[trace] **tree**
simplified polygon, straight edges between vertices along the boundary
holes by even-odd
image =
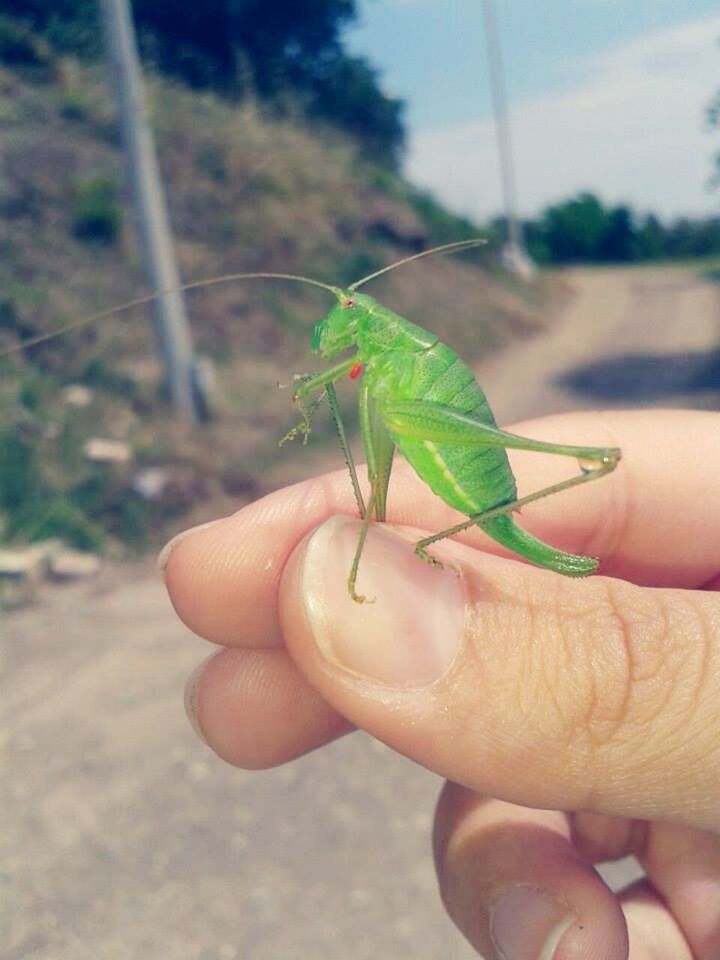
[[[665,254],[667,237],[665,228],[657,216],[649,213],[640,223],[637,233],[637,257],[641,260],[653,260],[661,258]]]
[[[712,129],[720,129],[720,92],[719,90],[714,99],[709,106],[707,114],[709,124]],[[711,181],[716,186],[720,185],[720,152],[715,155],[715,171]]]
[[[541,216],[540,228],[551,262],[568,263],[598,259],[602,240],[607,226],[607,212],[599,199],[593,193],[585,192],[571,199],[547,208]]]
[[[598,258],[611,262],[629,262],[635,260],[638,254],[637,237],[632,210],[628,206],[622,205],[614,208],[607,213],[605,225],[598,249]]]
[[[133,13],[144,54],[163,72],[170,73],[195,87],[210,87],[226,95],[237,97],[253,92],[282,110],[289,90],[309,115],[330,122],[352,134],[375,160],[396,167],[404,144],[403,102],[382,93],[375,70],[366,59],[351,56],[344,50],[341,31],[357,15],[356,0],[202,0],[133,0]],[[24,18],[56,44],[79,54],[92,53],[97,32],[95,0],[6,0],[5,13]]]

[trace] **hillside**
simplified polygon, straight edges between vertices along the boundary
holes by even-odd
[[[190,296],[188,305],[197,347],[215,362],[218,382],[216,414],[209,424],[193,429],[172,421],[164,398],[147,311],[130,312],[0,360],[0,483],[1,539],[8,542],[58,537],[80,548],[118,550],[155,543],[173,525],[234,507],[279,483],[313,472],[312,459],[329,455],[332,432],[319,425],[315,444],[278,449],[277,441],[294,423],[288,392],[275,386],[319,365],[308,351],[309,328],[330,306],[320,290],[260,282],[213,287]],[[348,282],[426,246],[472,235],[472,225],[453,217],[393,175],[368,165],[351,144],[329,129],[270,119],[251,101],[236,109],[221,101],[151,77],[148,91],[184,281],[240,270],[296,272],[334,283]],[[112,106],[101,73],[42,49],[33,64],[16,69],[0,68],[0,349],[146,292],[122,178],[122,161]],[[496,345],[537,325],[549,298],[544,281],[522,292],[492,271],[492,251],[413,264],[371,285],[372,292],[403,314],[439,333],[473,363]],[[86,444],[91,437],[127,443],[130,460],[113,464],[88,462]]]

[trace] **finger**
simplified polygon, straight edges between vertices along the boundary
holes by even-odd
[[[273,647],[282,642],[277,616],[277,588],[287,558],[299,539],[332,513],[352,513],[354,500],[346,475],[338,473],[324,476],[271,494],[231,516],[184,532],[167,544],[159,558],[170,597],[177,613],[190,629],[206,639],[219,644],[252,647]]]
[[[281,585],[280,614],[288,649],[313,687],[348,719],[443,776],[483,793],[528,806],[590,811],[648,819],[671,819],[702,827],[720,826],[716,799],[720,773],[720,755],[716,736],[720,683],[720,598],[709,592],[647,589],[600,577],[574,581],[447,542],[438,553],[447,566],[439,571],[417,559],[407,545],[418,533],[371,525],[360,571],[359,590],[377,601],[359,606],[348,597],[346,578],[356,547],[359,523],[334,517],[315,532],[290,559]]]
[[[522,524],[537,535],[565,549],[603,555],[603,569],[641,582],[691,587],[702,585],[720,570],[720,498],[706,496],[707,478],[720,471],[720,453],[714,416],[701,413],[644,412],[636,414],[577,415],[551,418],[516,427],[516,432],[569,443],[583,441],[623,447],[624,459],[613,475],[561,496],[546,498],[523,511]],[[333,514],[355,514],[355,505],[347,474],[343,471],[280,490],[225,519],[176,539],[165,552],[167,585],[177,612],[190,628],[208,640],[229,645],[268,646],[282,642],[277,619],[276,595],[279,578],[289,554],[303,536]],[[415,524],[420,516],[428,531],[443,529],[458,519],[401,461],[392,480],[389,514],[393,522]],[[568,465],[566,458],[525,454],[518,461],[523,491],[552,483]],[[463,535],[465,541],[499,553],[500,549],[475,529]]]
[[[666,905],[647,881],[639,881],[623,894],[621,899],[628,927],[631,960],[706,960],[717,957],[717,952],[711,955],[697,954],[692,950],[680,927]]]
[[[630,855],[634,855],[643,867],[652,890],[648,892],[646,885],[634,886],[624,899],[638,904],[637,916],[644,926],[658,927],[656,923],[646,923],[653,915],[656,900],[672,914],[695,960],[714,960],[720,956],[720,837],[717,833],[698,830],[669,823],[649,823],[580,813],[572,817],[572,839],[580,854],[592,863],[614,860]]]
[[[352,727],[309,686],[284,650],[221,650],[199,665],[189,679],[186,689],[186,710],[196,732],[219,756],[234,765],[248,769],[259,769],[278,765],[325,744],[348,732]]]
[[[571,842],[567,820],[563,814],[545,810],[530,810],[496,800],[482,798],[454,784],[447,784],[441,795],[436,813],[434,840],[435,859],[441,893],[448,912],[463,933],[484,958],[510,960],[592,958],[596,960],[628,960],[627,928],[620,905],[594,869],[579,857]]]
[[[709,495],[707,467],[720,469],[720,445],[717,441],[717,421],[715,413],[676,411],[609,412],[591,415],[589,423],[582,414],[544,418],[521,426],[518,430],[528,436],[564,442],[585,442],[622,448],[623,458],[613,474],[563,495],[545,498],[524,509],[522,524],[562,548],[601,557],[601,572],[640,584],[658,586],[701,587],[720,575],[720,499]],[[562,479],[569,471],[564,457],[541,457],[520,451],[512,457],[518,469],[521,490],[536,489]]]
[[[667,824],[658,826],[648,833],[646,843],[636,854],[647,874],[649,880],[677,921],[691,950],[694,960],[716,960],[720,955],[720,838],[717,834]]]

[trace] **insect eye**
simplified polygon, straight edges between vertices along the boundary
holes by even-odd
[[[347,309],[351,308],[355,306],[355,301],[352,299],[346,299],[343,304],[343,307]]]

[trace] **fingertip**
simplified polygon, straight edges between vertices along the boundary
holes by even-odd
[[[195,536],[205,530],[222,522],[222,518],[218,518],[196,525],[180,532],[171,538],[160,551],[157,557],[157,565],[163,579],[165,579],[167,568],[171,557],[181,543]]]
[[[579,859],[570,839],[565,817],[556,811],[527,809],[476,795],[452,783],[442,793],[436,816],[435,843],[437,871],[443,898],[454,921],[482,955],[510,960],[628,960],[627,928],[619,903],[593,868]]]
[[[211,642],[227,646],[274,647],[283,643],[276,617],[276,590],[283,557],[276,537],[256,525],[245,510],[196,527],[177,535],[161,552],[164,579],[171,602],[180,619],[194,632]]]
[[[202,741],[227,762],[244,769],[266,769],[286,762],[327,743],[350,731],[352,726],[325,702],[305,681],[284,650],[256,650],[226,649],[215,653],[200,664],[190,676],[186,689],[186,708],[191,724]]]

